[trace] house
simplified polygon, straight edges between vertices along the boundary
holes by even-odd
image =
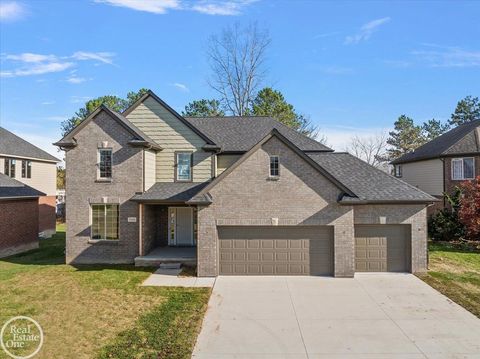
[[[471,180],[480,175],[480,119],[458,126],[411,152],[404,155],[392,162],[395,169],[395,176],[416,187],[442,200],[436,206],[431,208],[430,213],[435,209],[443,208],[445,206],[444,193],[450,194],[462,181]]]
[[[0,258],[37,248],[38,248],[39,198],[45,194],[38,191],[6,175],[0,173]]]
[[[21,138],[1,127],[0,128],[0,172],[29,186],[45,194],[39,197],[38,222],[38,231],[41,237],[49,237],[55,233],[56,223],[55,206],[56,208],[56,165],[60,160]]]
[[[67,240],[66,263],[141,263],[153,253],[160,259],[192,259],[196,262],[198,276],[236,275],[330,275],[338,277],[352,277],[356,271],[393,271],[410,272],[425,271],[427,263],[426,207],[436,200],[432,196],[345,153],[338,153],[268,117],[184,118],[150,90],[121,115],[102,105],[55,145],[66,151]]]

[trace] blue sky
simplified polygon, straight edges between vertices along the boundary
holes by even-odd
[[[180,0],[134,0],[20,1],[0,0],[0,125],[24,137],[55,155],[56,150],[50,143],[60,138],[60,121],[70,116],[88,99],[105,94],[125,96],[126,92],[144,87],[150,88],[179,112],[190,100],[214,97],[206,82],[209,71],[204,48],[209,36],[234,23],[247,24],[254,20],[269,31],[272,42],[267,54],[268,73],[264,84],[281,90],[298,111],[307,114],[328,138],[328,144],[341,151],[353,134],[366,135],[390,128],[399,115],[406,114],[420,122],[433,118],[447,120],[458,100],[468,95],[480,96],[480,1],[370,2],[259,0],[194,1]]]

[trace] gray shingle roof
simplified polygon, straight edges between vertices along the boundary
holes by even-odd
[[[0,174],[0,199],[10,198],[29,197],[33,197],[44,196],[45,194],[26,185],[1,173]]]
[[[185,202],[189,201],[202,202],[211,202],[210,198],[206,195],[197,197],[195,196],[210,182],[196,183],[197,182],[189,183],[176,182],[166,183],[157,182],[152,187],[142,194],[138,194],[133,197],[132,200],[143,202]]]
[[[303,135],[292,129],[269,117],[243,117],[228,116],[224,117],[186,117],[185,119],[205,134],[219,146],[223,152],[246,152],[267,135],[275,128],[283,135],[303,151],[333,151],[330,148],[308,137]]]
[[[392,164],[398,164],[439,157],[458,154],[480,153],[480,120],[476,120],[462,125],[461,125],[451,130],[418,148],[414,151],[406,154],[392,162]]]
[[[2,154],[20,157],[26,157],[38,159],[46,161],[59,162],[60,160],[41,149],[14,134],[2,127],[0,127],[0,154]]]
[[[413,186],[382,171],[347,153],[317,153],[313,154],[308,154],[311,158],[354,193],[359,198],[344,197],[341,202],[359,202],[363,201],[374,202],[432,202],[437,200],[435,198]]]

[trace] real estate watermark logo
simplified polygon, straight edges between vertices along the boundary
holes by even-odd
[[[44,338],[42,329],[38,322],[27,316],[16,316],[7,321],[3,326],[0,333],[0,341],[2,349],[4,350],[6,354],[15,359],[26,359],[31,358],[39,352],[43,344],[43,340]]]

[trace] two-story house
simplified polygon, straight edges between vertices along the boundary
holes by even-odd
[[[443,208],[446,204],[444,193],[451,194],[455,188],[463,181],[472,180],[480,175],[480,119],[458,126],[411,152],[404,155],[392,162],[395,169],[395,176],[420,189],[442,200],[429,210],[429,215],[436,209]]]
[[[67,240],[66,259],[68,263],[139,263],[153,252],[161,259],[194,260],[199,277],[234,274],[253,275],[327,275],[352,277],[356,271],[422,271],[426,269],[427,255],[426,207],[435,201],[432,196],[345,153],[336,153],[324,145],[295,131],[268,117],[238,117],[184,118],[153,93],[149,91],[134,104],[121,114],[102,106],[56,144],[66,151]]]
[[[57,164],[60,160],[46,152],[12,133],[4,128],[0,127],[0,172],[11,178],[23,183],[45,194],[39,197],[38,219],[38,231],[41,237],[49,237],[55,233],[56,223],[56,168]]]

